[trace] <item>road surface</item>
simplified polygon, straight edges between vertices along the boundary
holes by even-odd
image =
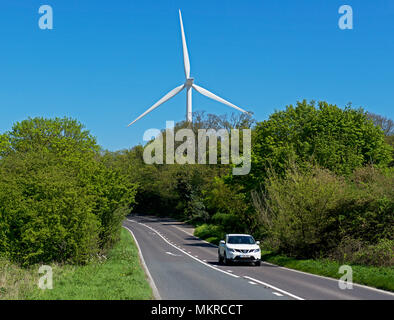
[[[284,299],[301,300],[365,299],[394,300],[394,294],[376,289],[354,284],[352,289],[340,290],[337,280],[318,276],[268,264],[263,262],[260,267],[245,265],[217,265],[217,247],[193,236],[191,230],[185,225],[170,219],[133,215],[128,217],[122,225],[132,233],[137,242],[157,297],[161,299],[176,300],[260,300]]]

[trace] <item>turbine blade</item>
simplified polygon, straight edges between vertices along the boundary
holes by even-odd
[[[128,125],[128,127],[130,126],[143,117],[170,99],[175,96],[182,91],[185,87],[184,83],[180,86],[179,86],[172,90],[163,97],[158,101],[151,107],[142,114],[136,119]]]
[[[184,67],[186,79],[188,79],[190,76],[190,62],[188,52],[185,35],[184,30],[183,22],[182,17],[181,10],[179,10],[179,14],[180,22],[182,37],[183,52],[184,62]]]
[[[216,95],[201,87],[194,84],[193,83],[193,88],[201,94],[207,96],[207,97],[222,103],[228,106],[238,110],[244,113],[248,113],[248,112],[244,110]]]

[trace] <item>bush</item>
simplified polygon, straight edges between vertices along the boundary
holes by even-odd
[[[209,215],[205,208],[205,206],[202,200],[199,195],[195,192],[191,192],[190,197],[189,195],[189,200],[186,204],[186,208],[184,209],[184,213],[188,223],[195,224],[206,222],[209,218]]]
[[[0,157],[0,254],[6,256],[13,261],[26,265],[35,263],[60,262],[86,263],[101,250],[109,248],[119,236],[121,222],[134,201],[135,185],[121,177],[120,173],[113,169],[106,167],[100,158],[99,149],[94,138],[76,120],[66,119],[50,119],[34,118],[15,124],[11,132],[1,135]]]
[[[346,195],[340,202],[336,211],[337,213],[341,231],[341,238],[348,236],[362,241],[369,244],[376,244],[381,239],[393,239],[394,235],[394,169],[378,170],[372,167],[366,167],[356,170],[348,179],[346,185]]]
[[[225,231],[229,233],[233,233],[237,232],[242,233],[252,233],[256,234],[259,228],[259,224],[256,218],[256,214],[247,198],[247,195],[243,189],[239,186],[230,182],[225,178],[215,177],[212,184],[208,185],[204,192],[206,205],[208,210],[211,214],[211,223],[222,226]]]
[[[304,173],[296,168],[289,170],[285,178],[281,179],[278,175],[272,174],[266,186],[266,193],[254,194],[254,201],[256,208],[260,215],[261,222],[265,225],[269,236],[279,245],[276,249],[291,256],[301,257],[310,257],[329,247],[333,247],[333,242],[338,236],[338,227],[335,226],[337,222],[332,214],[341,196],[341,190],[343,190],[343,182],[327,170],[316,169],[308,173]]]
[[[394,266],[394,241],[387,239],[381,239],[377,244],[369,245],[361,241],[349,237],[345,237],[333,252],[330,257],[337,261],[343,263],[376,266],[383,266],[390,267]]]
[[[341,257],[346,257],[356,251],[361,255],[357,261],[368,263],[365,252],[382,252],[383,244],[377,245],[381,239],[393,240],[394,212],[393,182],[394,178],[393,170],[378,170],[371,167],[356,171],[347,179],[338,176],[327,170],[315,167],[308,170],[302,170],[294,166],[286,172],[285,178],[271,172],[267,181],[266,190],[253,193],[254,204],[266,233],[265,244],[276,246],[268,249],[279,251],[293,257],[306,258],[326,256],[338,247],[337,254]],[[371,257],[377,264],[384,261]]]
[[[227,213],[221,213],[217,212],[219,213],[214,214],[211,219],[214,225],[220,225],[226,233],[235,233],[240,232],[240,233],[244,231],[244,228],[241,223],[239,215]]]
[[[208,241],[209,242],[213,243],[218,244],[220,240],[224,239],[225,233],[222,228],[221,226],[209,224],[203,224],[195,228],[194,234],[195,236]]]
[[[363,265],[381,266],[394,267],[394,240],[382,239],[375,245],[369,245],[355,253],[353,263]]]
[[[35,156],[37,155],[28,154],[23,157],[10,156],[2,160],[0,172],[0,250],[12,259],[25,265],[42,262],[59,261],[68,261],[76,263],[85,263],[98,249],[98,240],[100,223],[93,212],[94,200],[78,182],[70,168],[60,168],[49,155]]]

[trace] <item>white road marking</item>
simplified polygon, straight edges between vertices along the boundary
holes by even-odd
[[[262,260],[262,264],[265,264],[277,267],[277,268],[289,271],[303,274],[333,281],[337,282],[339,280],[334,278],[319,275],[306,272],[298,270],[288,268],[281,266],[276,265]],[[353,282],[353,286],[363,288],[384,294],[391,295],[389,296],[394,296],[394,293],[360,284],[354,283]],[[218,246],[214,244],[208,242],[195,236],[181,228],[176,226],[173,226],[177,229],[185,233],[186,234],[190,235],[194,238],[199,240],[213,247],[217,248]],[[153,219],[148,217],[144,217],[144,218],[152,221],[158,222],[160,221],[156,219],[158,218]],[[128,218],[126,219],[132,222],[138,223],[138,222],[128,219]],[[215,269],[221,271],[223,271],[218,269],[213,267]],[[305,300],[299,297],[298,297],[299,299],[303,300]],[[202,261],[206,262],[208,261],[204,260]]]
[[[286,295],[294,298],[298,300],[304,300],[303,298],[299,297],[288,292],[273,286],[269,284],[253,278],[248,276],[244,276],[244,278],[245,278],[263,285],[280,292]]]
[[[261,262],[264,264],[265,264],[277,267],[277,268],[285,270],[303,274],[316,277],[333,281],[338,282],[338,279],[333,278],[319,275],[298,270],[288,268],[280,266],[264,261]],[[394,293],[372,287],[367,286],[365,285],[354,283],[353,282],[353,286],[355,286],[371,290],[381,293],[386,294],[393,296],[394,296]]]
[[[124,226],[125,229],[129,231],[129,232],[133,238],[135,243],[138,250],[139,255],[141,263],[146,274],[151,287],[152,287],[153,294],[156,299],[157,300],[161,300],[161,297],[154,281],[153,277],[152,277],[146,264],[140,247],[138,242],[132,231],[127,227]]]
[[[279,296],[284,296],[281,294],[276,292],[272,292],[274,295]]]
[[[213,269],[226,274],[233,277],[238,278],[240,277],[229,272],[222,270],[207,263],[197,258],[196,258],[187,252],[182,250],[183,249],[178,248],[173,244],[172,244],[162,236],[160,235],[159,235],[162,239],[170,245],[197,261]],[[304,300],[303,298],[299,297],[288,292],[261,281],[253,278],[251,277],[245,276],[243,277],[252,281],[249,282],[254,282],[254,284],[258,283],[271,288],[282,293],[286,295],[294,298],[298,300]],[[156,230],[149,226],[138,222],[133,220],[127,219],[128,220],[132,222],[134,222],[144,226],[148,228],[154,232],[158,233]]]
[[[247,282],[251,284],[253,285],[256,285],[256,283],[251,281]]]
[[[230,270],[228,270],[226,271],[232,273],[234,271]]]
[[[171,252],[166,252],[166,254],[174,256],[179,256],[179,257],[182,255],[178,255]]]
[[[239,278],[239,276],[229,273],[223,270],[221,270],[195,257],[172,244],[163,237],[164,236],[159,235],[164,241],[178,250],[187,255],[193,259],[203,264],[208,267],[220,272],[224,273],[235,278]],[[149,226],[130,219],[126,219],[129,221],[137,223],[144,226],[149,229],[157,233],[158,234],[156,230]]]

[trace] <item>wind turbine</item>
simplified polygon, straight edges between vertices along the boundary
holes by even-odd
[[[158,107],[178,94],[183,90],[186,89],[187,93],[187,103],[186,118],[187,122],[192,122],[192,89],[194,89],[201,94],[235,109],[236,109],[244,113],[249,113],[242,109],[220,97],[203,88],[199,86],[194,83],[194,78],[190,77],[190,63],[184,30],[183,22],[182,17],[181,10],[179,10],[179,15],[181,30],[183,50],[184,66],[185,75],[186,79],[185,83],[175,88],[169,92],[136,119],[127,126],[130,126],[143,117]]]

